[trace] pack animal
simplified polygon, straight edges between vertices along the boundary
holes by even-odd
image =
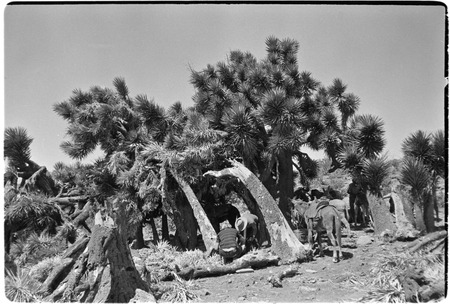
[[[340,199],[333,199],[329,201],[329,203],[332,207],[333,205],[339,213],[342,224],[343,223],[347,230],[347,233],[349,233],[351,229],[350,230],[350,225],[347,219],[349,218],[348,209],[348,207],[345,201]]]
[[[337,208],[341,218],[341,222],[343,223],[346,228],[348,233],[350,232],[350,225],[348,221],[350,216],[349,211],[349,204],[348,204],[344,201],[342,196],[339,191],[334,190],[329,185],[327,189],[323,189],[323,196],[330,200],[329,204]]]
[[[343,257],[341,247],[341,219],[339,213],[335,207],[326,203],[314,201],[310,203],[308,208],[305,213],[305,220],[307,224],[308,234],[308,241],[312,249],[313,246],[313,232],[316,231],[319,250],[319,255],[323,257],[323,252],[321,236],[321,232],[325,230],[330,241],[333,247],[333,262],[338,262]]]

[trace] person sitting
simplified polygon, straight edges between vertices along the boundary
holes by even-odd
[[[236,221],[235,226],[238,231],[243,234],[248,250],[252,247],[258,248],[259,246],[258,240],[256,236],[258,231],[258,217],[255,215],[250,213],[246,213],[239,217]]]
[[[245,239],[239,233],[235,228],[227,227],[223,229],[218,233],[218,249],[219,255],[223,257],[224,264],[231,262],[235,259],[240,257],[245,249]]]

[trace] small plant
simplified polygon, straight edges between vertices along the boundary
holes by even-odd
[[[37,282],[32,278],[28,270],[22,268],[18,268],[15,274],[8,269],[6,270],[5,283],[5,292],[6,296],[10,301],[17,302],[34,302],[38,300],[35,295],[39,286]]]
[[[360,300],[362,301],[387,302],[406,302],[404,291],[399,279],[409,272],[416,273],[422,273],[427,281],[444,281],[445,273],[443,254],[432,254],[423,252],[412,253],[406,252],[398,253],[382,257],[374,266],[371,271],[372,275],[374,279],[372,284],[376,289]]]
[[[158,251],[162,252],[167,251],[175,251],[175,247],[174,247],[166,240],[160,240],[162,241],[158,241],[156,246],[158,250]]]
[[[186,281],[182,279],[174,273],[175,281],[164,293],[161,298],[162,301],[167,302],[187,302],[198,299],[198,295],[191,291],[196,288],[194,281]]]

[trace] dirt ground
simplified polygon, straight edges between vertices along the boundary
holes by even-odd
[[[292,265],[275,266],[256,270],[254,272],[230,274],[225,276],[198,279],[195,283],[201,292],[200,297],[196,302],[303,302],[357,302],[371,290],[370,283],[373,279],[370,274],[370,270],[375,262],[382,256],[391,254],[402,249],[407,243],[398,241],[391,243],[378,240],[371,229],[355,229],[348,235],[343,235],[342,242],[344,259],[337,263],[332,262],[332,251],[325,249],[325,257],[315,256],[313,261]],[[267,278],[294,266],[298,267],[298,274],[293,277],[282,279],[282,287],[273,287]],[[365,245],[358,244],[357,240],[362,238],[374,240]],[[441,221],[438,225],[443,225],[445,221]]]

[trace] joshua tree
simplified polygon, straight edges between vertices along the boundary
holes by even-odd
[[[303,183],[316,176],[317,164],[301,151],[302,147],[308,146],[316,150],[324,149],[334,161],[334,167],[338,168],[337,149],[341,144],[341,140],[335,141],[346,129],[348,119],[352,117],[358,108],[359,100],[355,95],[346,93],[346,86],[339,80],[335,80],[332,86],[327,89],[311,76],[310,72],[300,72],[297,61],[299,43],[291,39],[280,39],[270,36],[266,40],[267,57],[258,62],[252,54],[238,50],[230,52],[226,62],[223,61],[199,71],[192,70],[191,81],[197,91],[193,98],[196,110],[207,117],[212,128],[225,131],[227,135],[225,139],[230,148],[230,155],[242,160],[243,164],[259,177],[274,198],[278,198],[280,209],[289,220],[289,199],[293,197],[294,178],[293,165],[297,168]]]
[[[30,146],[33,140],[32,138],[28,136],[27,130],[21,127],[5,129],[4,146],[4,155],[7,159],[8,170],[5,174],[5,183],[10,180],[15,188],[18,178],[21,178],[21,182],[19,188],[41,192],[45,194],[52,195],[56,194],[57,189],[53,179],[45,166],[41,166],[31,160],[31,151]]]
[[[61,225],[63,222],[62,216],[58,207],[48,201],[47,197],[55,195],[57,191],[57,187],[51,175],[44,166],[40,166],[31,159],[31,152],[30,145],[33,140],[27,133],[26,129],[20,127],[16,128],[6,128],[4,142],[4,154],[7,159],[7,170],[5,174],[5,219],[4,223],[5,243],[5,251],[9,254],[12,233],[19,235],[26,234],[33,232],[40,233],[45,232],[51,234],[56,234],[56,227]],[[21,179],[19,187],[17,184],[19,177]]]
[[[434,223],[433,206],[438,219],[438,213],[436,201],[436,185],[438,177],[444,177],[446,166],[445,137],[442,129],[431,135],[419,130],[412,134],[403,141],[402,148],[405,157],[402,172],[402,178],[403,182],[411,187],[411,193],[414,200],[414,209],[419,230],[425,230],[432,233],[435,229]]]
[[[359,199],[368,199],[368,203],[373,217],[376,233],[380,233],[387,229],[392,231],[396,229],[389,215],[389,210],[381,202],[381,187],[384,179],[388,176],[389,170],[389,165],[385,156],[380,156],[385,144],[383,122],[380,118],[370,115],[356,115],[351,119],[349,128],[345,129],[341,135],[342,141],[337,151],[337,156],[338,166],[348,169],[353,178],[360,186],[362,192],[366,194]]]

